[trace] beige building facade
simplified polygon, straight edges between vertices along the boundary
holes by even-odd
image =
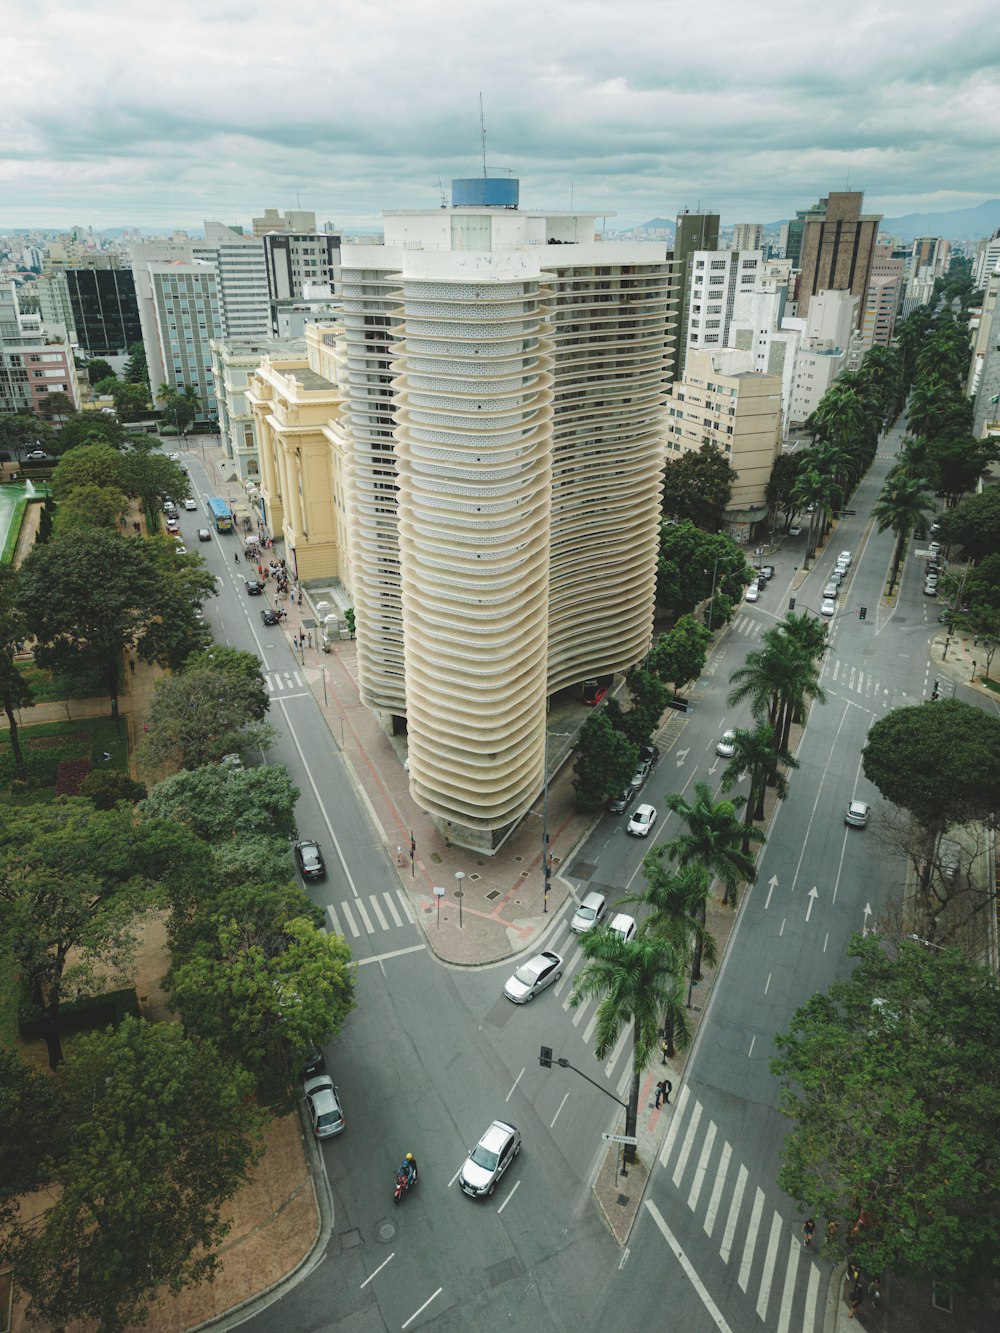
[[[766,518],[766,487],[782,442],[781,375],[755,373],[752,350],[728,349],[690,351],[683,381],[672,386],[667,441],[667,461],[689,451],[697,451],[705,444],[715,444],[726,456],[734,473],[732,496],[725,517],[725,528],[737,541],[750,542],[755,524]]]

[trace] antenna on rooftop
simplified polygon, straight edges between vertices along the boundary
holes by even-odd
[[[440,198],[440,208],[446,208],[447,206],[446,194],[441,177],[439,175],[438,183]]]
[[[482,94],[481,91],[479,95],[480,105],[480,116],[483,164],[483,172],[484,180],[487,176],[486,147],[486,136]]]

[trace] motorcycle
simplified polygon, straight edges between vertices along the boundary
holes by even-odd
[[[398,1205],[404,1193],[415,1183],[417,1178],[416,1173],[411,1173],[404,1170],[399,1170],[396,1175],[394,1195],[394,1202]]]

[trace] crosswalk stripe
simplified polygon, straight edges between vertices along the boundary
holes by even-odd
[[[340,909],[347,921],[352,934],[356,938],[360,935],[360,931],[355,924],[348,905],[346,902],[340,905]]]
[[[675,1167],[672,1179],[675,1187],[679,1187],[680,1183],[703,1110],[702,1105],[699,1101],[695,1106],[689,1123],[688,1130]]]
[[[370,895],[369,900],[373,911],[378,919],[380,924],[383,929],[389,928],[387,919],[383,913],[375,895]]]
[[[772,1220],[760,1283],[756,1308],[761,1320],[765,1320],[768,1306],[778,1247],[783,1226],[783,1220],[776,1210],[772,1216]]]
[[[613,1070],[621,1054],[621,1052],[626,1043],[630,1041],[632,1036],[631,1028],[626,1024],[622,1030],[613,1050],[611,1056],[605,1065],[605,1077],[610,1078]]]
[[[708,1164],[714,1144],[717,1128],[714,1122],[710,1122],[688,1198],[688,1207],[692,1212],[696,1209],[705,1178]]]
[[[382,895],[385,901],[387,909],[392,916],[397,927],[402,926],[403,923],[394,903],[391,894],[386,890]]]
[[[741,1290],[746,1294],[752,1263],[753,1254],[758,1233],[760,1218],[764,1203],[764,1193],[758,1186],[756,1190],[750,1220],[747,1231],[738,1279],[738,1284]]]
[[[341,927],[334,908],[332,905],[328,905],[326,910],[334,930],[337,934],[343,936],[344,933]]]
[[[795,1281],[800,1258],[803,1252],[797,1237],[793,1236],[790,1240],[781,1305],[776,1333],[788,1333],[794,1294]]]
[[[712,1193],[707,1210],[703,1226],[706,1236],[711,1237],[727,1175],[732,1151],[730,1144],[725,1142],[723,1147]]]
[[[598,1020],[598,1011],[596,1003],[593,1014],[584,1031],[583,1038],[585,1044],[589,1045]]]
[[[686,1110],[689,1097],[689,1088],[686,1083],[682,1089],[675,1108],[674,1115],[670,1123],[667,1135],[660,1153],[659,1162],[666,1169],[675,1140],[678,1135]]]
[[[731,1254],[737,1221],[748,1176],[748,1169],[741,1164],[738,1172],[736,1185],[730,1207],[719,1253],[724,1262],[728,1264]]]
[[[803,1324],[803,1330],[810,1330],[815,1327],[816,1313],[820,1276],[820,1270],[814,1262],[810,1267]]]
[[[372,925],[371,920],[364,906],[362,899],[359,897],[355,899],[355,906],[364,923],[366,929],[369,934],[373,933],[374,929]]]
[[[415,919],[406,896],[403,890],[399,889],[396,892],[401,906],[406,917],[410,924],[415,924]]]

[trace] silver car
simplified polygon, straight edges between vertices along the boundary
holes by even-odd
[[[504,988],[504,995],[514,1003],[526,1003],[559,978],[562,974],[563,958],[552,951],[543,951],[526,962],[508,980]]]
[[[312,1129],[317,1138],[331,1137],[343,1133],[345,1126],[345,1118],[337,1096],[337,1089],[327,1073],[305,1080],[304,1088]]]
[[[596,891],[591,891],[586,894],[573,916],[571,923],[571,930],[575,933],[587,933],[600,923],[605,914],[607,907],[607,901],[604,895]]]
[[[517,1127],[496,1119],[490,1126],[470,1153],[460,1172],[459,1183],[463,1192],[472,1197],[480,1197],[493,1194],[499,1180],[520,1151],[521,1137]]]
[[[821,605],[820,613],[823,617],[832,618],[836,613],[836,602],[832,599],[824,599]]]
[[[862,828],[866,826],[868,822],[870,810],[868,803],[858,800],[851,800],[849,804],[845,816],[845,825]]]

